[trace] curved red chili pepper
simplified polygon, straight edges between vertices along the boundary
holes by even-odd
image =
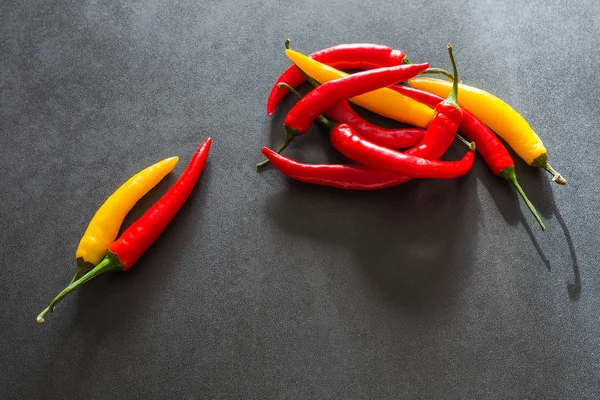
[[[546,229],[534,206],[530,201],[518,182],[515,170],[514,161],[506,148],[490,129],[474,115],[467,110],[463,109],[463,119],[458,129],[469,139],[475,142],[477,146],[477,150],[493,173],[509,181],[516,189],[523,199],[542,229]],[[436,107],[443,99],[435,94],[404,86],[392,86],[391,88],[402,94],[431,107]]]
[[[460,161],[435,161],[409,155],[375,144],[357,135],[348,124],[340,124],[331,131],[330,138],[331,142],[336,149],[346,156],[355,161],[374,168],[396,172],[415,178],[456,178],[464,175],[471,169],[474,159],[474,145],[470,149]]]
[[[343,101],[353,97],[409,79],[417,75],[429,67],[428,63],[416,64],[401,65],[364,71],[324,83],[307,94],[289,111],[284,121],[286,127],[298,133],[305,133],[317,117],[324,112]]]
[[[318,117],[321,122],[331,129],[338,123],[346,123],[352,126],[358,134],[376,143],[386,147],[400,149],[415,146],[422,140],[425,134],[425,130],[420,128],[407,128],[389,129],[378,126],[369,122],[360,116],[350,105],[348,101],[344,101],[325,112],[325,114],[331,121]],[[279,83],[277,87],[283,87],[290,91],[299,99],[303,98],[294,88],[285,83]],[[307,76],[307,80],[317,88],[319,84],[311,78]]]
[[[334,187],[347,190],[376,190],[398,185],[410,181],[410,177],[402,176],[392,172],[374,169],[363,165],[347,164],[304,164],[296,161],[277,153],[269,148],[263,147],[262,152],[272,165],[285,175],[296,180],[308,183]]]
[[[360,43],[355,44],[344,44],[331,47],[314,53],[308,56],[322,63],[327,64],[337,69],[371,69],[392,66],[401,64],[406,56],[402,51],[392,49],[388,47],[374,44]],[[292,65],[277,79],[269,95],[267,103],[267,114],[272,115],[276,107],[279,103],[288,93],[287,89],[277,88],[278,84],[284,82],[293,87],[297,86],[304,82],[305,78],[295,65]]]
[[[80,278],[73,282],[57,295],[50,304],[37,318],[37,322],[44,322],[43,316],[49,312],[53,312],[56,305],[68,294],[90,280],[103,273],[112,270],[118,270],[125,271],[131,268],[141,255],[149,248],[165,229],[186,201],[199,178],[206,162],[212,141],[209,137],[196,151],[186,169],[176,182],[158,201],[137,220],[126,229],[118,239],[108,246],[107,255],[99,264]]]
[[[109,245],[108,249],[116,255],[123,266],[124,271],[128,270],[162,233],[186,201],[199,178],[206,162],[211,144],[213,139],[208,138],[197,150],[186,169],[174,185],[144,214],[127,229],[123,232],[119,239]]]
[[[325,112],[327,117],[339,123],[345,123],[352,126],[355,131],[360,135],[376,143],[389,148],[398,149],[407,148],[419,144],[425,135],[425,129],[417,128],[406,128],[390,129],[381,127],[371,123],[360,116],[350,105],[348,101],[344,101]]]

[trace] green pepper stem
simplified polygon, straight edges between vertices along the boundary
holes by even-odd
[[[566,179],[560,174],[559,174],[547,161],[543,167],[543,168],[553,176],[552,180],[557,183],[561,185],[566,185],[567,183]]]
[[[542,168],[548,172],[553,176],[552,180],[556,183],[562,185],[567,185],[567,180],[552,167],[549,163],[547,159],[547,154],[543,153],[535,159],[530,165],[534,167]]]
[[[445,100],[453,105],[457,108],[460,108],[458,104],[457,98],[458,94],[458,79],[459,79],[457,66],[454,58],[452,45],[447,43],[447,47],[452,66],[453,70],[453,83],[451,92]]]
[[[423,74],[433,74],[442,75],[446,77],[451,80],[455,79],[454,78],[452,74],[447,71],[443,69],[437,68],[428,68],[422,72],[420,73]]]
[[[535,208],[528,198],[524,191],[518,182],[516,176],[515,169],[514,165],[505,168],[497,175],[507,180],[514,186],[525,202],[527,206],[539,224],[542,230],[546,230],[546,228]]]
[[[45,315],[50,312],[54,312],[55,306],[67,295],[90,280],[103,273],[112,270],[123,269],[123,266],[118,262],[118,258],[114,255],[113,256],[107,255],[98,265],[77,280],[71,283],[56,296],[51,302],[49,306],[40,313],[37,318],[37,323],[43,323]]]
[[[465,139],[465,138],[458,134],[457,133],[456,138],[460,141],[472,151],[476,151],[476,146],[475,142],[470,142]]]
[[[281,153],[296,137],[300,135],[300,132],[294,129],[287,126],[285,126],[286,134],[286,135],[283,142],[280,146],[276,151],[276,153]],[[271,162],[267,159],[257,164],[257,167],[260,168],[265,166],[269,164]]]
[[[302,97],[293,87],[288,84],[284,82],[277,84],[277,88],[279,89],[283,89],[282,88],[286,89],[296,96],[299,99],[303,98]]]

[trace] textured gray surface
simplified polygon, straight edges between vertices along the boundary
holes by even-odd
[[[188,1],[2,1],[0,4],[1,266],[0,398],[182,398],[600,398],[600,311],[598,178],[598,51],[593,39],[600,36],[598,1],[520,1],[362,2]],[[294,101],[287,99],[272,120],[265,113],[266,96],[273,81],[288,64],[282,46],[287,37],[298,51],[309,52],[340,43],[375,42],[406,50],[413,60],[449,68],[444,44],[454,44],[463,81],[488,89],[508,101],[527,118],[546,143],[554,166],[570,180],[567,188],[551,184],[548,175],[517,162],[518,176],[549,227],[543,234],[508,184],[492,176],[479,158],[471,174],[460,180],[417,182],[376,193],[350,193],[291,182],[275,170],[255,171],[261,145],[278,143],[282,137],[281,121]],[[131,272],[101,277],[64,301],[41,327],[34,317],[71,278],[76,245],[90,217],[112,190],[138,170],[171,154],[182,158],[174,173],[135,208],[127,223],[140,214],[176,180],[197,145],[209,135],[214,139],[208,165],[194,194],[161,238]],[[296,141],[287,154],[308,162],[341,160],[318,128]]]

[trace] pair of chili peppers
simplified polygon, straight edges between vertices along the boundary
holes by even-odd
[[[111,270],[128,271],[139,258],[158,238],[185,203],[200,177],[207,159],[212,140],[208,138],[196,151],[182,175],[160,199],[137,220],[128,227],[117,240],[112,241],[116,236],[125,216],[135,203],[168,173],[177,163],[178,157],[166,159],[136,174],[107,199],[93,217],[81,241],[76,253],[78,266],[75,276],[69,285],[54,298],[50,304],[37,318],[38,323],[42,323],[46,314],[54,311],[55,306],[68,294],[97,276]]]
[[[263,148],[262,152],[280,171],[291,178],[307,182],[347,189],[371,190],[383,188],[403,183],[411,178],[399,177],[388,171],[378,171],[359,165],[308,165],[300,163]],[[468,138],[476,143],[484,160],[495,174],[506,179],[513,184],[542,228],[545,227],[538,214],[517,181],[513,161],[506,149],[490,129],[471,113],[464,111],[464,117],[460,123],[460,129]],[[409,98],[430,107],[436,107],[443,100],[432,94],[401,86],[391,86],[385,90],[393,91],[402,98]],[[369,124],[356,114],[346,101],[324,113],[342,123],[345,119],[354,127]],[[297,53],[291,59],[303,66],[309,66],[314,74],[327,82],[327,73],[331,73],[332,68]],[[347,140],[353,137],[345,128],[342,135],[339,128],[332,132],[332,139],[337,142],[345,137]],[[365,159],[338,148],[355,160],[365,162],[377,167],[382,167],[379,163],[374,164]],[[370,135],[370,139],[386,147],[402,147],[380,141],[377,137]],[[313,85],[319,84],[295,64],[301,74],[304,74]],[[269,98],[269,103],[276,92],[274,87]],[[457,80],[455,76],[453,86],[455,93]],[[414,176],[426,177],[430,175],[418,175],[413,171]],[[276,87],[282,86],[280,77]],[[416,77],[408,82],[419,81]],[[381,131],[382,137],[386,137],[385,133]],[[467,153],[465,162],[470,157]],[[285,43],[289,50],[289,42]],[[341,64],[344,60],[337,59]],[[407,153],[413,153],[411,148]],[[397,168],[397,172],[404,171]],[[375,131],[379,127],[374,126]],[[389,156],[389,152],[383,151]],[[332,126],[325,121],[326,125]]]

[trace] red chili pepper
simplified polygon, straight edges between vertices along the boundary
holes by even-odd
[[[374,168],[401,173],[414,178],[455,178],[465,175],[473,165],[475,148],[474,144],[469,145],[469,150],[461,160],[452,162],[446,161],[435,161],[409,155],[375,144],[357,135],[348,124],[340,124],[331,131],[330,140],[334,147],[343,154],[353,160]]]
[[[38,323],[44,322],[43,316],[49,312],[53,312],[56,305],[66,295],[100,274],[112,270],[118,270],[125,271],[131,268],[141,255],[149,248],[165,229],[186,201],[197,182],[201,174],[207,159],[212,140],[208,138],[196,151],[186,169],[174,185],[148,210],[142,216],[123,232],[119,239],[109,245],[106,257],[95,267],[83,276],[65,288],[37,318]]]
[[[123,233],[120,238],[107,247],[117,257],[124,271],[129,270],[138,259],[153,243],[165,229],[186,201],[199,178],[201,174],[207,159],[212,140],[208,138],[197,150],[186,169],[178,180],[161,199],[127,229]]]
[[[307,94],[289,111],[284,122],[286,133],[284,141],[277,151],[279,153],[287,147],[295,137],[307,131],[314,120],[327,110],[343,101],[353,97],[409,79],[417,75],[422,71],[428,68],[429,64],[412,64],[389,67],[360,72],[327,82]],[[267,165],[268,159],[256,165],[259,167]]]
[[[421,142],[425,136],[425,129],[417,128],[406,128],[390,129],[381,127],[371,123],[360,116],[350,105],[346,100],[325,112],[326,116],[337,122],[350,125],[361,136],[385,147],[392,149],[404,149],[415,146]]]
[[[406,56],[402,51],[392,49],[388,47],[374,44],[361,43],[357,44],[344,44],[328,48],[311,54],[310,57],[318,61],[331,66],[337,69],[369,69],[387,67],[401,64]],[[295,88],[306,80],[295,65],[292,65],[277,79],[269,95],[267,106],[267,114],[272,115],[276,107],[279,103],[288,93],[285,89],[278,88],[278,83],[286,83]],[[289,40],[286,40],[286,47],[289,47]]]
[[[350,125],[358,134],[367,139],[382,146],[394,149],[399,149],[411,147],[419,144],[425,135],[425,129],[417,128],[407,128],[389,129],[378,126],[367,121],[357,114],[347,101],[343,102],[326,111],[325,115],[336,122]]]
[[[546,229],[534,206],[530,201],[518,182],[515,170],[514,161],[505,147],[492,131],[475,116],[467,110],[463,109],[463,118],[461,123],[459,129],[469,139],[476,143],[478,151],[488,166],[494,174],[503,178],[510,182],[516,189],[523,199],[542,229]],[[434,94],[408,87],[401,86],[390,87],[402,94],[429,106],[434,107],[443,99]]]
[[[308,183],[334,187],[347,190],[376,190],[398,185],[409,181],[411,178],[406,176],[402,176],[392,172],[374,169],[363,165],[347,164],[304,164],[291,159],[275,152],[267,147],[263,147],[262,152],[272,165],[285,175],[293,179]]]
[[[401,65],[364,71],[324,83],[307,94],[289,111],[284,121],[286,127],[300,133],[305,133],[310,127],[313,121],[322,113],[343,101],[353,97],[409,79],[417,75],[429,67],[428,63],[416,64]]]
[[[350,105],[348,101],[344,101],[323,113],[335,123],[321,120],[325,125],[332,129],[336,123],[345,123],[352,126],[355,131],[360,135],[376,143],[386,147],[398,149],[411,147],[419,144],[425,134],[425,130],[420,128],[407,128],[389,129],[378,126],[369,122],[360,116]],[[303,98],[294,88],[285,83],[281,83],[277,86],[285,88],[291,92],[299,99]],[[316,87],[320,85],[311,78],[307,76],[307,80]]]

